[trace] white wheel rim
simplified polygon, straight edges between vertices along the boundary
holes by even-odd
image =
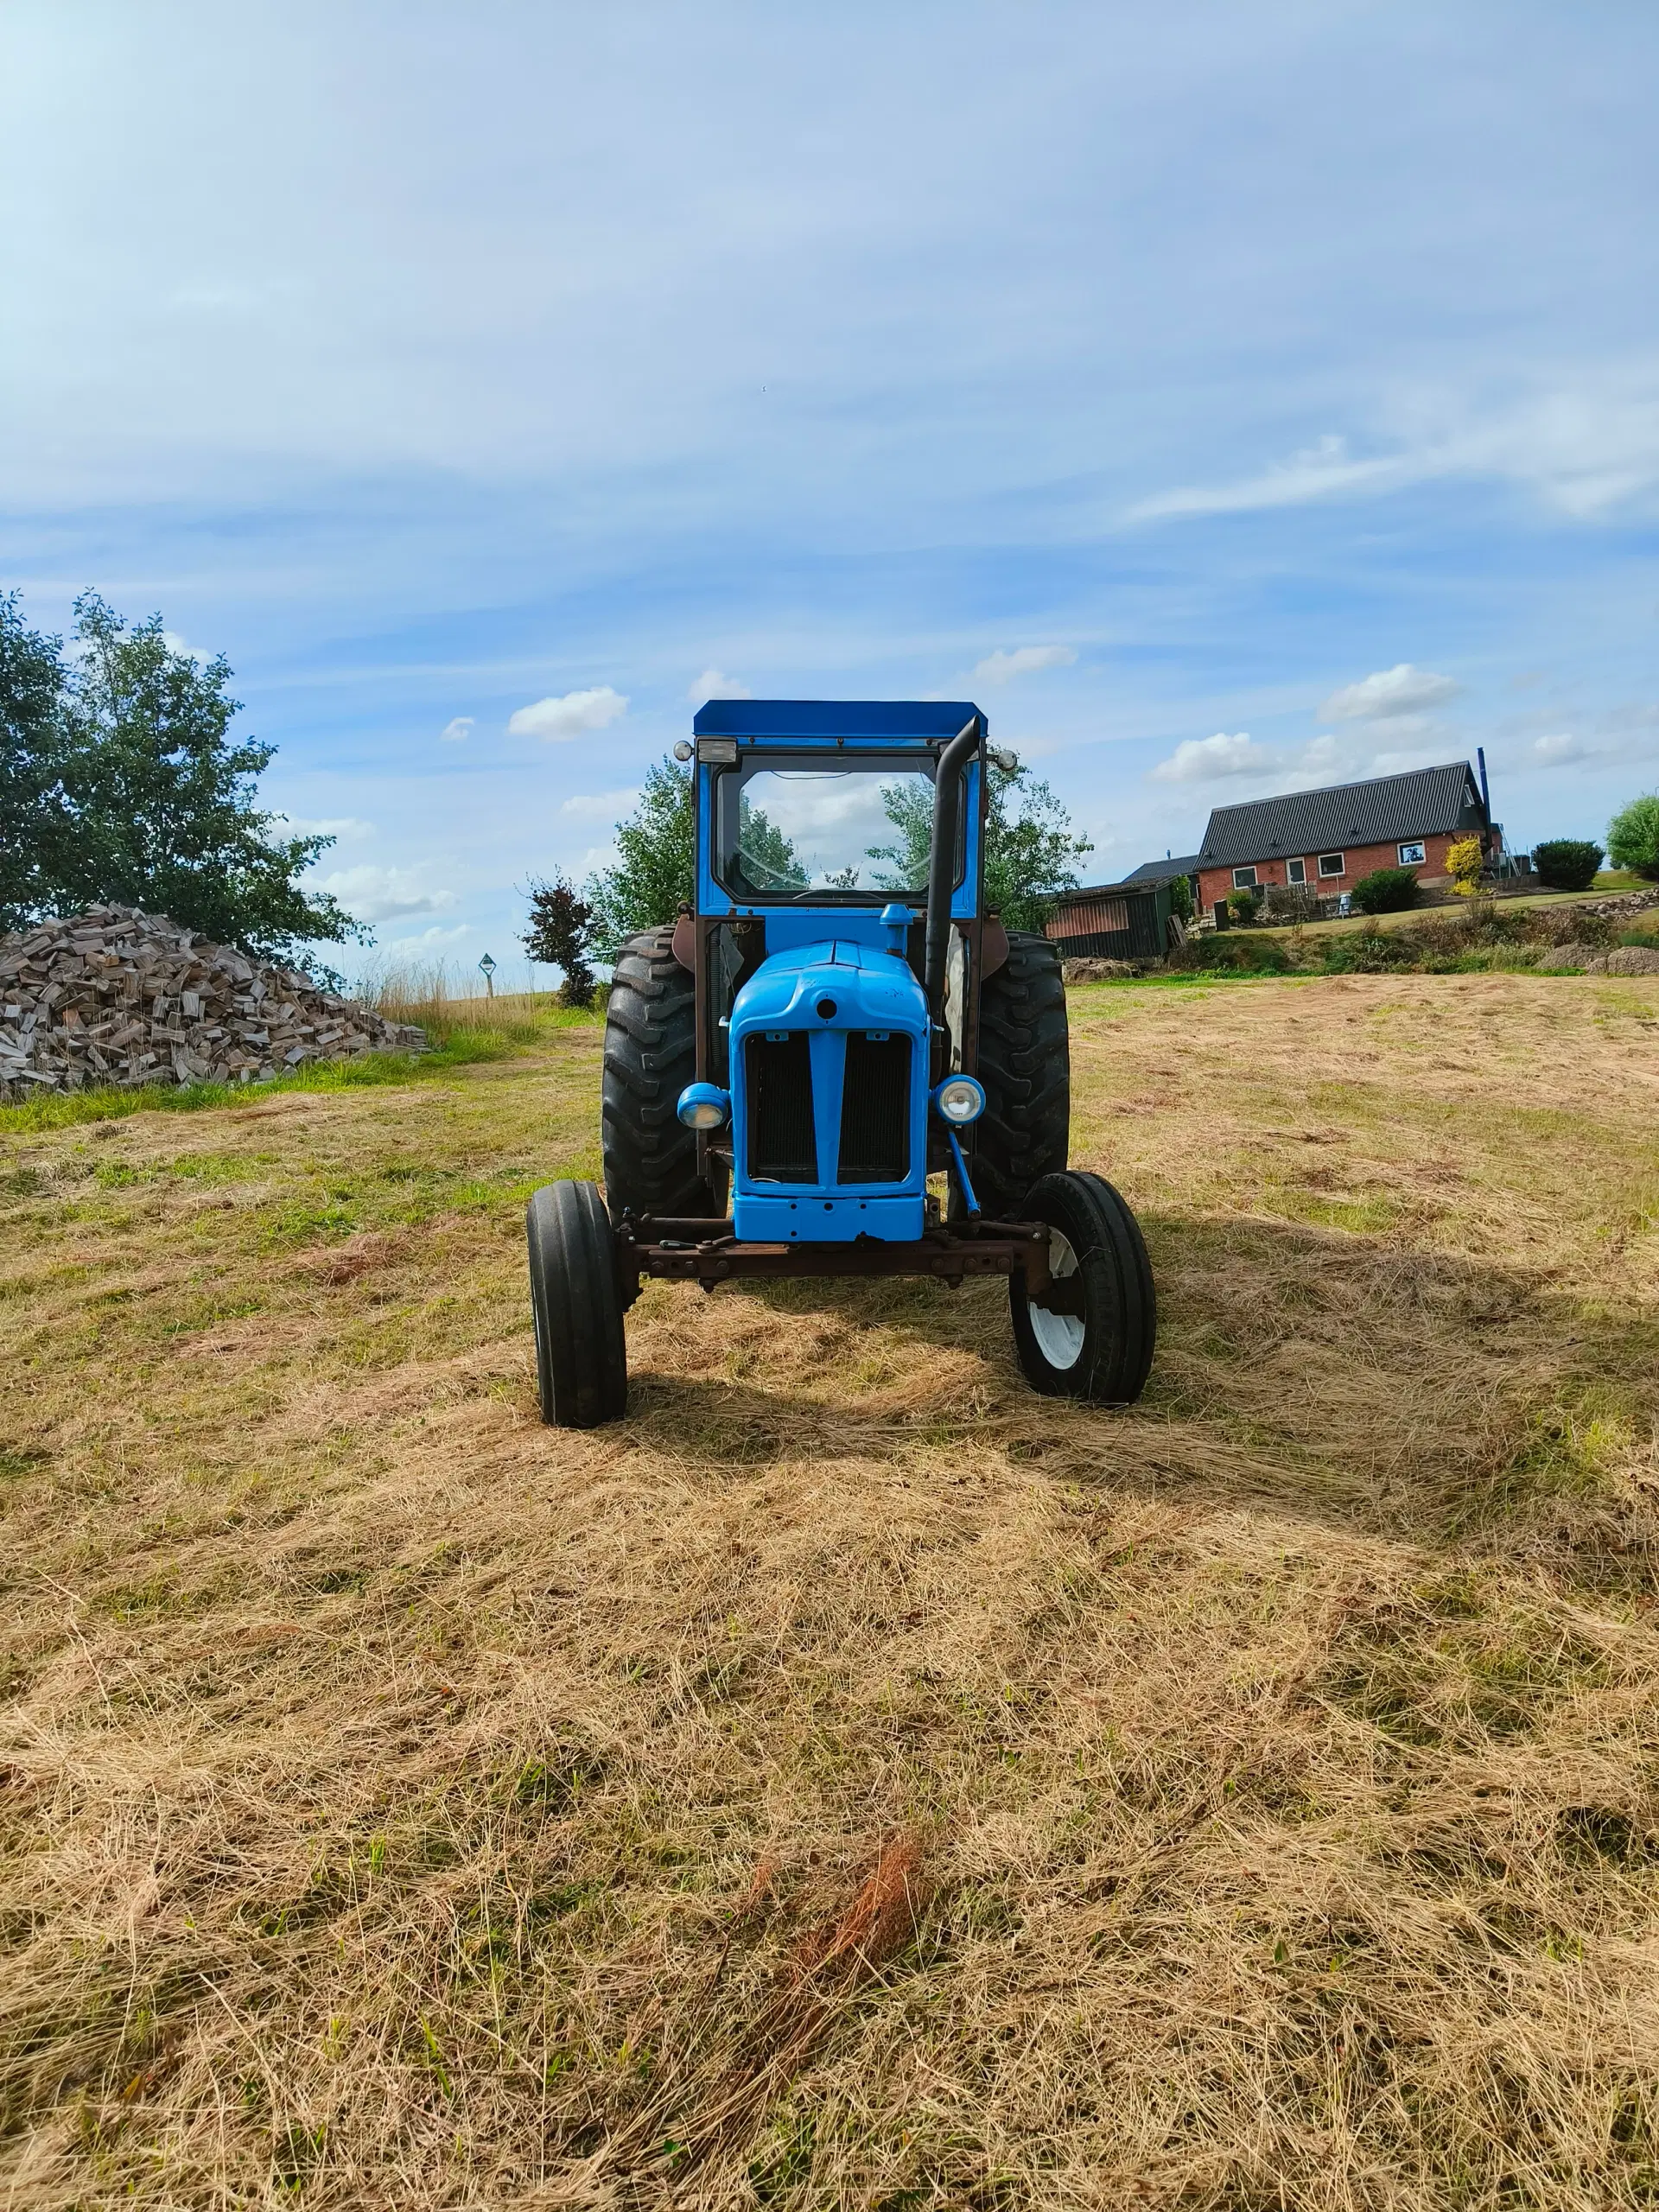
[[[1027,1303],[1027,1313],[1039,1348],[1050,1366],[1058,1370],[1070,1370],[1081,1357],[1084,1338],[1084,1319],[1080,1316],[1054,1312],[1033,1299]],[[1049,1265],[1051,1276],[1057,1280],[1076,1275],[1078,1269],[1077,1255],[1066,1236],[1057,1228],[1049,1228]]]

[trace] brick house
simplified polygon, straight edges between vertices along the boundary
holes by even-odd
[[[1465,761],[1213,810],[1197,859],[1199,911],[1208,916],[1233,890],[1286,885],[1305,887],[1319,898],[1335,898],[1377,869],[1409,866],[1427,886],[1448,882],[1446,856],[1452,842],[1473,832],[1490,850],[1494,835],[1474,772]]]

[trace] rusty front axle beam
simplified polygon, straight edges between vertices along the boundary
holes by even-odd
[[[967,1276],[1023,1273],[1028,1294],[1039,1300],[1049,1287],[1048,1232],[1043,1224],[999,1223],[963,1234],[939,1226],[915,1242],[890,1242],[865,1236],[845,1243],[742,1243],[730,1234],[728,1224],[707,1218],[626,1218],[616,1229],[617,1263],[624,1301],[632,1304],[643,1278],[698,1281],[705,1289],[738,1277],[809,1278],[917,1275],[958,1284]]]

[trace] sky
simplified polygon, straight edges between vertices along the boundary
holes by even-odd
[[[518,963],[529,880],[603,864],[616,817],[705,696],[971,697],[1095,840],[1090,880],[1196,847],[1212,804],[1484,751],[1510,843],[1601,833],[1614,807],[1659,782],[1659,16],[1647,0],[1437,0],[836,5],[383,0],[6,0],[0,29],[0,576],[35,626],[63,630],[84,588],[232,664],[244,731],[276,744],[266,803],[337,838],[317,876],[374,927],[378,958]]]

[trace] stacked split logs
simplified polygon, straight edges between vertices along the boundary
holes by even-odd
[[[245,1082],[270,1078],[312,1061],[355,1057],[375,1050],[421,1051],[427,1042],[420,1028],[386,1020],[370,1008],[323,990],[297,971],[261,964],[158,916],[123,906],[108,906],[0,938],[0,1100],[98,1085]]]

